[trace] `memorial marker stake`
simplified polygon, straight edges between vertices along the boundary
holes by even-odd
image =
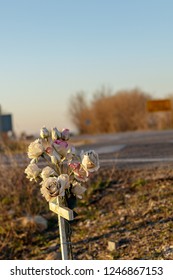
[[[49,202],[49,208],[50,210],[58,215],[58,220],[59,228],[60,240],[61,248],[62,260],[67,260],[69,259],[70,251],[69,253],[68,239],[67,234],[68,236],[67,229],[65,222],[66,223],[65,219],[69,221],[73,220],[74,219],[73,210],[72,210],[67,207],[63,206],[62,199],[61,197],[57,196],[55,199]]]

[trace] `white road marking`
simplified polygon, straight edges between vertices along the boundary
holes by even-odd
[[[105,154],[110,153],[117,152],[123,149],[126,145],[122,145],[123,144],[119,145],[114,145],[106,146],[98,147],[94,148],[95,152],[97,152],[99,154]]]
[[[100,159],[100,162],[103,163],[108,163],[119,162],[126,163],[127,162],[131,163],[136,162],[134,163],[147,162],[172,162],[173,160],[173,158],[121,158],[123,159],[119,158],[114,158],[110,159]]]

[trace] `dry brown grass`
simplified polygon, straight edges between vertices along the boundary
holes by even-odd
[[[12,154],[17,153],[21,153],[25,152],[25,154],[27,150],[28,142],[24,140],[13,139],[7,138],[5,139],[0,139],[0,153],[7,154],[9,157]]]
[[[30,250],[29,248],[34,240],[35,228],[30,227],[29,229],[24,228],[20,222],[20,218],[30,216],[37,214],[41,214],[45,212],[46,204],[40,203],[38,202],[43,200],[42,199],[40,194],[39,187],[34,187],[32,183],[28,181],[25,177],[23,168],[16,165],[6,166],[1,164],[0,169],[0,213],[1,211],[0,220],[0,259],[26,259],[26,252]]]
[[[74,259],[173,259],[173,254],[172,250],[173,242],[172,233],[173,229],[172,225],[173,181],[172,171],[158,170],[133,171],[101,168],[97,176],[93,177],[88,185],[88,190],[83,200],[78,202],[77,208],[75,209],[78,215],[72,223],[72,236]],[[25,168],[17,166],[1,166],[0,171],[0,252],[0,259],[46,259],[49,253],[59,251],[59,236],[56,215],[49,211],[47,202],[42,198],[37,183],[28,182],[23,172]],[[41,233],[33,225],[27,228],[19,222],[21,217],[32,216],[38,214],[48,219],[48,229]],[[116,251],[110,252],[107,247],[109,240],[113,240],[116,244]]]
[[[78,227],[74,227],[74,232],[73,234],[78,241],[75,244],[75,257],[78,259],[166,259],[173,259],[173,224],[172,226],[173,216],[172,208],[173,202],[173,174],[171,170],[166,170],[152,169],[150,170],[139,170],[123,171],[114,170],[111,176],[111,180],[107,180],[110,175],[110,170],[102,170],[102,175],[97,177],[93,183],[89,196],[87,196],[84,207],[79,209],[80,215],[80,220]],[[108,241],[115,242],[116,249],[111,252],[108,249]]]

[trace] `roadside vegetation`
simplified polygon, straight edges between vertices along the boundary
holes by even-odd
[[[87,98],[87,94],[84,92],[79,92],[75,95],[70,98],[69,107],[69,112],[72,121],[80,133],[89,133],[93,134],[102,133],[107,133],[127,131],[143,130],[154,129],[168,129],[173,128],[173,105],[172,107],[172,111],[164,112],[147,113],[147,100],[151,100],[153,98],[151,94],[145,92],[138,88],[130,90],[122,90],[115,93],[111,90],[103,87],[95,93],[90,101]],[[173,99],[172,95],[167,97],[172,100],[173,104]]]
[[[0,153],[5,154],[10,156],[11,154],[20,153],[26,152],[28,144],[28,142],[27,141],[23,139],[24,140],[20,139],[6,138],[4,140],[3,136],[1,139],[0,137]]]
[[[173,259],[173,218],[172,214],[173,194],[173,174],[171,170],[129,170],[105,169],[101,168],[97,176],[92,177],[88,185],[86,195],[82,200],[78,201],[78,205],[75,209],[77,216],[71,225],[72,229],[72,239],[74,259]],[[27,180],[24,173],[24,167],[14,166],[1,166],[0,169],[0,241],[0,259],[55,259],[60,258],[59,234],[56,215],[49,211],[47,203],[40,193],[40,186]],[[41,227],[31,218],[39,215],[48,222],[48,227]],[[108,241],[115,242],[115,247],[111,252],[108,248]]]

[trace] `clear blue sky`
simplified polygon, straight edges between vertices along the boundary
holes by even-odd
[[[115,91],[122,89],[140,88],[156,97],[162,98],[173,91],[173,0],[167,0],[48,0],[0,0],[0,102],[4,111],[13,113],[14,123],[14,128],[17,133],[24,131],[29,133],[38,131],[42,125],[62,127],[67,126],[73,128],[68,117],[67,108],[70,96],[81,90],[85,91],[91,99],[92,93],[104,85],[111,88]]]

